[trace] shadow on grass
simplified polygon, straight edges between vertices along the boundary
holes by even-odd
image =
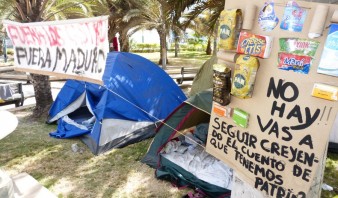
[[[56,139],[49,137],[48,133],[56,130],[56,125],[47,125],[42,121],[33,121],[26,116],[19,119],[19,125],[15,131],[7,137],[0,141],[0,164],[1,168],[10,174],[15,175],[22,172],[26,172],[31,175],[51,191],[59,197],[80,198],[86,197],[90,198],[119,197],[181,197],[187,193],[188,189],[182,191],[172,187],[170,183],[164,181],[158,180],[154,177],[154,170],[139,161],[146,152],[152,140],[150,139],[131,145],[121,149],[114,149],[106,153],[99,156],[94,156],[86,146],[77,139]],[[332,191],[322,191],[321,198],[328,198],[337,197],[338,177],[338,154],[329,152],[324,177],[324,182],[335,189]],[[71,149],[71,145],[76,143],[85,150],[83,153],[74,153]]]
[[[91,197],[95,198],[104,197],[182,197],[186,192],[172,187],[170,183],[157,180],[154,176],[154,170],[146,165],[141,163],[140,160],[146,152],[151,141],[150,139],[131,145],[121,149],[114,149],[106,153],[99,156],[93,155],[87,147],[82,142],[77,139],[56,139],[49,137],[49,132],[56,130],[56,125],[48,125],[41,121],[33,121],[27,117],[19,118],[19,126],[12,134],[0,141],[0,167],[12,176],[22,172],[26,172],[32,176],[51,191],[59,197],[70,197],[74,198],[81,197]],[[74,153],[71,149],[71,145],[76,143],[85,150],[83,153]]]

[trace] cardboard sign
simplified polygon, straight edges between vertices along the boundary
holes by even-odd
[[[215,111],[217,103],[213,105],[206,148],[207,152],[220,159],[233,168],[241,179],[266,196],[271,197],[307,197],[310,188],[319,169],[325,159],[325,153],[329,135],[338,109],[338,102],[312,96],[313,87],[317,82],[337,86],[338,78],[317,73],[317,68],[327,35],[327,29],[322,37],[316,39],[320,44],[308,74],[278,69],[279,38],[307,38],[310,24],[312,20],[317,3],[296,1],[299,5],[307,10],[307,15],[302,32],[293,32],[282,30],[278,27],[268,32],[262,31],[256,23],[250,33],[274,37],[273,45],[270,57],[266,59],[259,59],[260,67],[257,72],[254,90],[251,98],[243,99],[232,96],[229,106],[234,109],[239,108],[248,113],[249,117],[247,129],[235,124],[232,118],[226,117]],[[264,6],[264,0],[248,0],[244,1],[226,0],[225,9],[245,9],[245,4],[253,4],[259,8]],[[275,14],[282,19],[286,1],[275,1]],[[330,13],[338,9],[338,5],[330,5]],[[325,22],[329,24],[329,19]]]
[[[90,81],[100,83],[104,72],[106,61],[106,56],[109,51],[108,34],[108,16],[100,17],[50,22],[20,23],[5,20],[3,23],[6,29],[8,35],[14,46],[14,57],[16,69],[22,71],[33,73],[63,77]]]

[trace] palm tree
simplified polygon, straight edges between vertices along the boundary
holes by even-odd
[[[160,57],[159,64],[162,64],[162,68],[166,70],[167,58],[167,35],[169,35],[169,31],[172,30],[175,36],[175,53],[177,57],[178,36],[183,34],[184,30],[180,22],[181,15],[186,9],[195,4],[204,1],[202,0],[137,0],[128,0],[124,4],[116,0],[114,4],[116,8],[112,12],[116,19],[114,22],[116,28],[119,29],[120,37],[120,43],[122,44],[122,50],[129,50],[129,48],[123,46],[128,46],[128,38],[134,33],[142,29],[156,29],[159,35],[160,39]],[[124,16],[122,22],[120,19],[121,16]],[[121,13],[119,15],[115,13]]]
[[[218,22],[218,19],[220,15],[224,8],[225,1],[221,1],[205,0],[207,1],[203,1],[193,2],[194,6],[191,4],[188,5],[192,6],[190,10],[184,14],[184,18],[183,27],[185,28],[189,27],[191,28],[200,34],[205,35],[208,37],[208,43],[207,48],[206,50],[207,54],[211,53],[211,40],[213,37],[214,41],[214,53],[216,53],[216,42]]]
[[[175,37],[175,57],[177,57],[178,51],[178,47],[179,37],[182,36],[187,28],[190,28],[194,30],[199,34],[208,36],[208,45],[206,51],[208,55],[211,53],[211,47],[210,49],[211,43],[212,33],[215,28],[215,22],[224,7],[224,1],[200,0],[170,0],[168,1],[171,6],[172,23],[173,23],[172,29]],[[208,17],[201,17],[206,16]]]
[[[207,42],[206,53],[207,55],[211,55],[212,53],[211,44],[213,37],[214,39],[217,37],[216,34],[217,32],[215,27],[210,27],[210,18],[211,16],[209,10],[206,10],[201,13],[203,14],[198,15],[195,19],[191,20],[188,26],[189,28],[194,30],[198,35],[205,36],[208,38]]]
[[[184,35],[184,31],[182,27],[181,23],[177,22],[173,27],[172,29],[174,40],[175,45],[174,46],[174,57],[178,57],[179,46],[180,38]]]
[[[90,9],[89,4],[85,5],[90,1],[78,1],[80,2],[69,0],[1,0],[0,5],[0,12],[2,17],[6,17],[8,19],[12,19],[16,21],[25,23],[30,22],[37,22],[47,20],[52,20],[68,18],[73,18],[87,16],[88,13],[90,13]],[[32,81],[35,93],[36,105],[33,111],[33,117],[41,117],[47,113],[51,104],[53,101],[49,76],[33,74],[30,74]]]
[[[142,19],[136,18],[137,17],[130,18],[127,20],[123,20],[123,19],[127,14],[130,10],[134,10],[147,4],[147,0],[107,0],[107,6],[109,10],[110,14],[109,21],[109,40],[110,40],[118,33],[120,34],[119,39],[121,47],[121,51],[125,51],[128,52],[129,50],[129,39],[130,35],[129,30],[138,25]]]
[[[170,15],[172,23],[170,28],[173,34],[175,46],[175,57],[178,57],[179,45],[180,38],[184,36],[184,34],[185,30],[181,21],[181,14],[191,5],[195,3],[197,1],[195,0],[191,1],[191,0],[188,1],[184,0],[179,1],[175,0],[169,0],[168,2],[171,6],[170,11]]]
[[[170,15],[169,17],[170,10],[170,6],[166,0],[147,0],[147,3],[142,4],[137,8],[129,10],[124,17],[122,21],[129,22],[133,19],[137,19],[137,23],[134,27],[130,34],[142,29],[146,29],[149,30],[154,29],[158,32],[160,39],[160,56],[159,64],[162,64],[162,68],[166,70],[167,58],[167,50],[166,37],[169,32],[167,28],[170,23]]]
[[[147,3],[143,3],[134,9],[127,12],[122,21],[128,22],[134,19],[136,23],[132,25],[134,28],[130,31],[128,35],[131,35],[137,31],[143,29],[149,30],[154,29],[158,32],[160,39],[160,57],[159,64],[161,64],[163,69],[166,69],[166,64],[168,63],[167,56],[167,35],[169,35],[169,31],[173,30],[177,42],[178,35],[180,35],[180,32],[183,32],[179,22],[180,14],[188,5],[190,3],[199,2],[195,0],[188,0],[190,1],[182,0],[179,1],[175,0],[146,0]]]

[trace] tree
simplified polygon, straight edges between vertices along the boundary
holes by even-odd
[[[152,29],[156,29],[159,35],[160,39],[160,54],[161,56],[158,64],[162,64],[162,68],[166,70],[167,56],[167,50],[166,37],[168,33],[167,27],[168,23],[168,6],[166,0],[147,0],[147,2],[134,9],[129,10],[123,18],[123,21],[129,22],[133,19],[137,19],[137,23],[131,31],[133,33],[139,30],[144,29],[150,30]]]
[[[160,57],[159,64],[162,64],[162,68],[166,70],[166,64],[168,63],[167,54],[167,36],[169,35],[169,31],[173,30],[177,42],[178,35],[183,31],[179,25],[179,21],[181,9],[186,5],[186,1],[182,0],[178,1],[170,0],[147,0],[147,3],[143,3],[138,7],[129,11],[124,18],[124,21],[128,21],[134,18],[138,18],[138,23],[131,32],[132,33],[142,29],[146,29],[149,30],[154,29],[158,32],[160,39]],[[196,2],[194,1],[188,1],[191,2]]]
[[[119,39],[121,47],[121,51],[124,51],[129,52],[129,38],[132,33],[129,32],[132,28],[138,25],[143,19],[140,19],[136,17],[129,18],[128,20],[123,20],[126,15],[131,11],[129,10],[134,10],[140,7],[141,7],[147,3],[147,0],[107,0],[107,5],[109,9],[110,13],[109,22],[109,27],[110,25],[109,31],[110,41],[118,32],[119,34]]]
[[[220,14],[224,9],[224,7],[225,1],[221,1],[205,0],[206,1],[193,2],[193,6],[189,11],[185,13],[184,18],[183,27],[185,28],[189,27],[193,29],[201,34],[206,35],[208,38],[208,43],[206,51],[207,53],[211,52],[211,40],[213,37],[214,41],[214,53],[216,53],[216,41],[217,35],[218,19],[220,15]],[[191,6],[192,6],[192,4],[187,4]]]
[[[178,57],[179,47],[180,38],[184,35],[184,30],[183,30],[180,28],[175,28],[171,31],[173,31],[174,41],[175,44],[174,47],[175,45],[174,50],[174,57]],[[177,24],[175,25],[181,27],[180,24]]]
[[[70,18],[75,18],[87,16],[88,13],[91,13],[89,5],[89,1],[58,0],[57,0],[1,0],[0,5],[0,9],[1,17],[5,17],[16,21],[24,23],[31,22],[38,22],[48,20],[52,20]],[[42,117],[48,112],[49,108],[53,101],[49,76],[33,74],[30,74],[33,84],[36,102],[36,105],[33,111],[33,117]]]
[[[120,35],[124,41],[120,42],[122,46],[126,44],[129,37],[130,36],[137,31],[143,29],[151,30],[152,29],[156,29],[159,35],[160,39],[160,57],[159,64],[162,64],[162,68],[166,70],[166,65],[168,61],[167,56],[167,36],[169,35],[169,31],[172,30],[175,36],[175,51],[177,57],[178,42],[178,38],[184,31],[183,27],[180,22],[181,14],[186,9],[195,4],[204,1],[202,0],[139,0],[137,4],[134,0],[128,0],[128,4],[115,4],[116,8],[122,8],[124,16],[122,21],[118,21],[120,31]],[[115,15],[113,11],[111,15]]]
[[[210,11],[208,10],[206,10],[204,11],[194,19],[191,21],[188,27],[192,29],[196,32],[196,34],[205,36],[208,38],[207,41],[206,53],[207,55],[211,55],[212,54],[211,43],[213,38],[216,38],[216,35],[214,34],[215,30],[208,25],[210,25],[209,20],[210,22]]]
[[[169,0],[168,2],[171,6],[171,10],[170,14],[172,19],[172,26],[171,28],[173,32],[175,45],[175,57],[178,57],[179,45],[180,38],[184,36],[184,33],[186,29],[182,20],[182,14],[188,9],[200,2],[202,1],[200,0]]]

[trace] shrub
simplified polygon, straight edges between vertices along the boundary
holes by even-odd
[[[160,45],[158,44],[140,43],[133,43],[132,47],[130,49],[131,52],[140,53],[147,53],[156,52],[160,52]],[[202,44],[196,44],[180,43],[179,46],[180,51],[203,51],[206,49],[206,45]],[[168,51],[174,51],[175,49],[175,45],[174,43],[170,43],[168,47]]]
[[[159,52],[160,48],[159,44],[142,43],[135,43],[131,49],[132,52],[151,53],[149,52]]]
[[[7,49],[7,54],[10,55],[14,55],[14,49],[10,48],[11,49]]]

